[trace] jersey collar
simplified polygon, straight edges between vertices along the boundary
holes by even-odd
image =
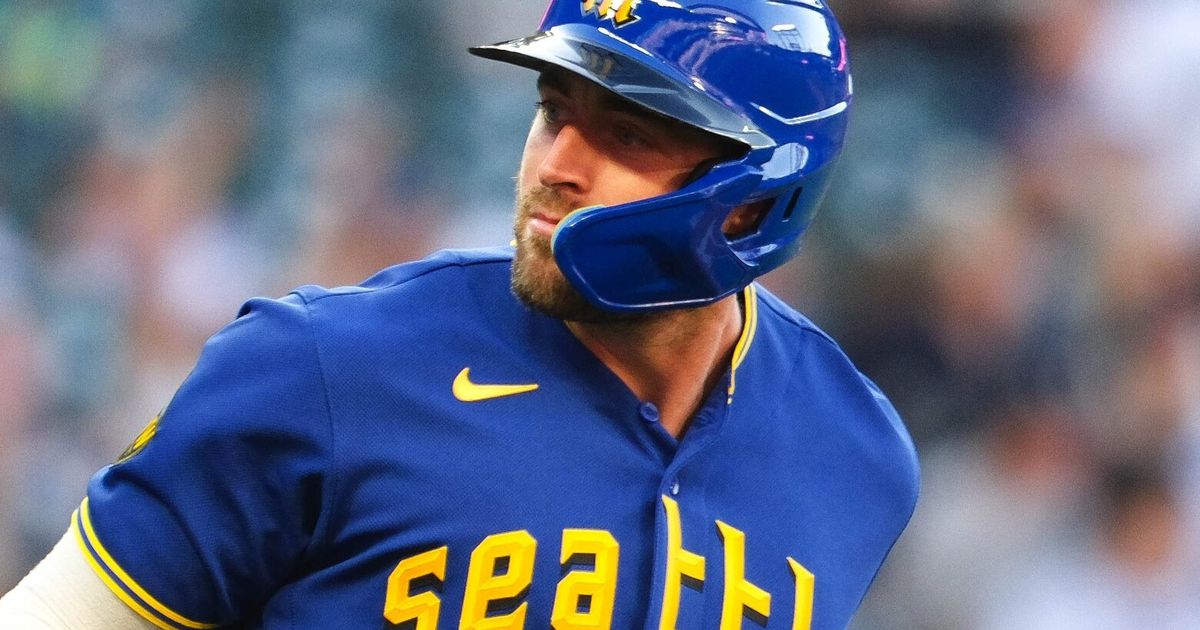
[[[754,284],[750,284],[744,290],[742,295],[743,311],[744,311],[742,332],[735,346],[731,362],[730,376],[727,397],[727,404],[732,404],[736,385],[736,371],[747,355],[753,342],[757,327],[757,291]]]

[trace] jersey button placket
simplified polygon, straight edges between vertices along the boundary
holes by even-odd
[[[658,408],[651,402],[644,402],[639,405],[638,412],[640,416],[645,422],[653,424],[658,422],[660,418],[660,414]]]

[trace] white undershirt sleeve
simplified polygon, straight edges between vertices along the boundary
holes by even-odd
[[[152,629],[156,627],[128,607],[106,586],[87,563],[72,530],[68,531],[42,561],[9,593],[0,598],[0,628],[16,628],[32,630],[113,630]]]

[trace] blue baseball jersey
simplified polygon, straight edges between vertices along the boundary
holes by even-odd
[[[74,534],[96,572],[125,603],[160,628],[552,629],[842,629],[848,622],[915,507],[919,477],[913,445],[891,405],[823,332],[760,287],[743,292],[744,327],[729,370],[678,441],[660,425],[654,404],[640,400],[562,324],[523,305],[510,293],[511,250],[442,253],[383,271],[359,286],[329,290],[306,286],[279,300],[254,299],[207,344],[196,366],[167,407],[117,462],[97,472],[73,521]]]

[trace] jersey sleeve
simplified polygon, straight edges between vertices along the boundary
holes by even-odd
[[[212,628],[257,618],[264,603],[297,569],[320,534],[332,437],[321,369],[306,304],[298,295],[278,300],[256,299],[244,305],[237,319],[208,341],[196,366],[165,409],[117,462],[96,473],[71,527],[93,569],[124,603],[160,628]]]

